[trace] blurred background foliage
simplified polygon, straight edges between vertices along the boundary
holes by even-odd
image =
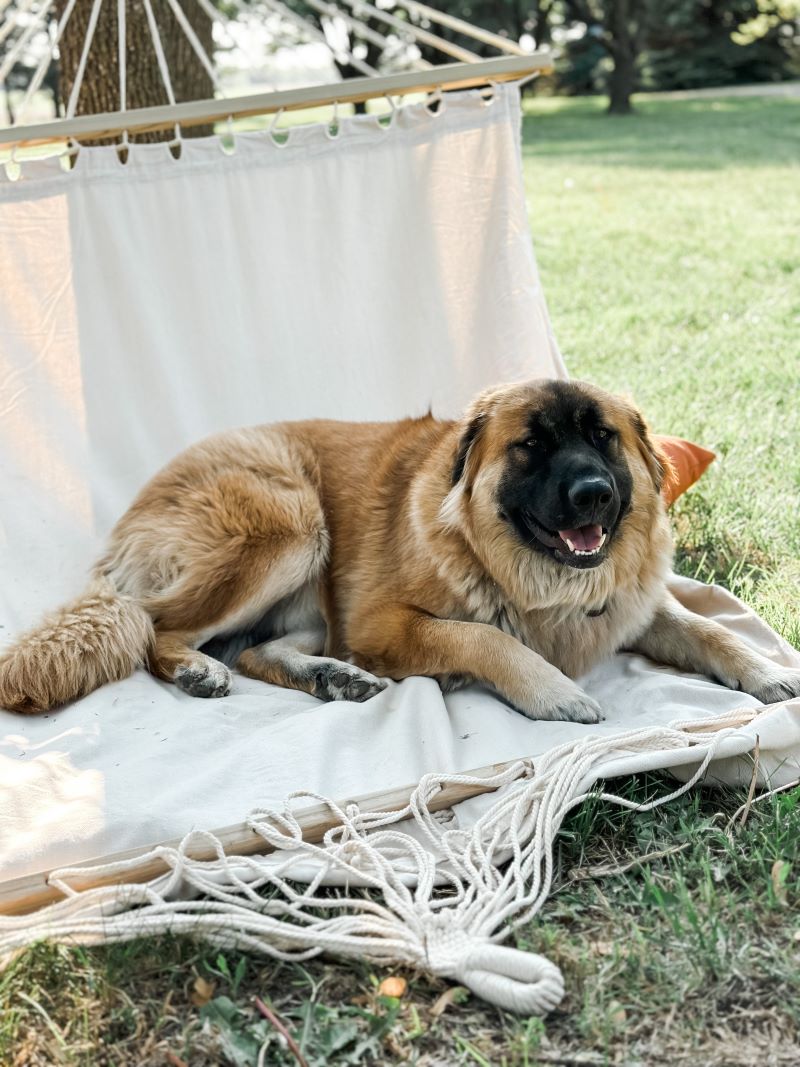
[[[537,91],[568,95],[609,93],[612,110],[626,111],[633,91],[692,89],[783,80],[800,77],[800,0],[431,0],[437,8],[533,48],[549,47],[555,54],[555,75],[537,82]],[[430,27],[442,36],[475,49],[475,44],[442,27]],[[372,63],[379,59],[373,47],[353,40]],[[292,0],[293,6],[306,17],[316,17],[300,0]],[[408,19],[409,13],[399,6],[394,13]]]

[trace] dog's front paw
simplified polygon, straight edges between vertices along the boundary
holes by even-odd
[[[232,680],[232,674],[225,665],[201,653],[195,653],[191,662],[177,667],[173,677],[174,684],[189,695],[201,698],[216,698],[228,695]]]
[[[545,690],[540,690],[524,708],[519,708],[530,718],[540,720],[573,722],[590,725],[602,721],[605,717],[598,703],[576,685],[565,678],[563,684],[549,687]]]
[[[579,691],[578,695],[558,705],[550,717],[554,720],[572,722],[584,724],[594,724],[603,721],[605,717],[599,704],[583,692]]]
[[[341,700],[362,703],[370,699],[386,688],[386,682],[355,666],[335,660],[324,661],[314,674],[314,695],[325,701]]]
[[[789,668],[770,664],[762,669],[752,672],[748,677],[741,680],[741,689],[765,704],[777,703],[800,696],[800,668]]]

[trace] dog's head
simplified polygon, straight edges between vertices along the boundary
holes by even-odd
[[[559,568],[590,569],[599,567],[614,551],[616,543],[622,539],[626,517],[635,509],[655,514],[664,471],[664,458],[656,451],[640,413],[625,400],[585,383],[547,380],[508,386],[486,392],[475,401],[462,422],[452,467],[452,490],[442,510],[447,522],[456,510],[479,527],[481,540],[504,544],[510,537]]]

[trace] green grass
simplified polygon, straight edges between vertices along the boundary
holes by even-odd
[[[603,117],[600,102],[547,101],[529,109],[524,126],[524,155],[531,222],[543,281],[556,331],[571,373],[633,396],[658,431],[689,437],[717,451],[721,459],[676,510],[676,526],[684,553],[679,565],[682,572],[728,584],[796,645],[800,643],[800,447],[800,353],[800,252],[796,220],[800,217],[800,102],[754,98],[745,100],[647,101],[630,120]]]
[[[755,802],[744,826],[732,817],[745,798],[737,793],[696,790],[650,813],[630,813],[594,800],[571,815],[558,840],[556,889],[539,918],[517,934],[518,945],[550,955],[565,971],[568,996],[546,1021],[510,1017],[469,997],[458,997],[438,1017],[429,1010],[448,986],[409,972],[410,993],[400,1001],[378,995],[381,974],[359,962],[283,964],[166,939],[88,950],[41,946],[21,956],[0,978],[0,1064],[35,1065],[283,1065],[295,1062],[273,1026],[257,1011],[254,996],[267,1001],[293,1034],[309,1064],[415,1063],[422,1065],[640,1064],[737,1065],[800,1064],[800,789]],[[600,102],[547,100],[529,105],[524,126],[524,162],[537,254],[554,324],[571,372],[634,396],[656,429],[693,438],[719,451],[720,460],[675,509],[681,571],[729,585],[793,643],[800,644],[800,364],[796,340],[800,323],[800,104],[778,99],[646,101],[631,119],[607,118]],[[646,775],[613,785],[636,800],[673,788],[662,776]]]

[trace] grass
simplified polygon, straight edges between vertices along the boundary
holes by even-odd
[[[797,503],[800,492],[800,365],[796,339],[800,322],[800,258],[793,219],[800,217],[800,125],[796,100],[647,101],[631,119],[618,121],[600,114],[600,102],[546,101],[529,110],[524,127],[524,156],[532,227],[542,276],[556,331],[571,373],[633,396],[656,429],[694,439],[717,451],[721,460],[676,510],[676,526],[683,554],[678,564],[684,573],[729,585],[789,639],[800,645],[800,526]]]
[[[283,964],[168,939],[88,950],[38,945],[0,975],[0,1063],[25,1067],[40,1065],[284,1065],[296,1062],[277,1030],[254,1005],[259,995],[291,1031],[308,1065],[417,1063],[420,1067],[638,1064],[737,1065],[800,1064],[800,789],[755,802],[744,825],[731,819],[745,798],[735,792],[694,791],[650,813],[630,813],[593,800],[571,815],[558,840],[556,890],[537,920],[517,935],[518,945],[550,955],[566,973],[567,997],[547,1020],[513,1018],[459,993],[445,996],[447,985],[408,972],[409,993],[400,1000],[379,994],[380,973],[359,962]],[[800,487],[800,368],[795,341],[800,320],[800,258],[796,222],[800,214],[800,129],[797,102],[776,99],[646,101],[631,119],[606,118],[599,102],[547,100],[528,105],[524,127],[524,163],[538,258],[554,324],[572,374],[633,395],[656,429],[693,438],[718,450],[721,459],[675,509],[680,571],[730,586],[794,644],[800,644],[800,527],[797,504]],[[614,785],[638,800],[672,787],[659,775],[645,775]]]

